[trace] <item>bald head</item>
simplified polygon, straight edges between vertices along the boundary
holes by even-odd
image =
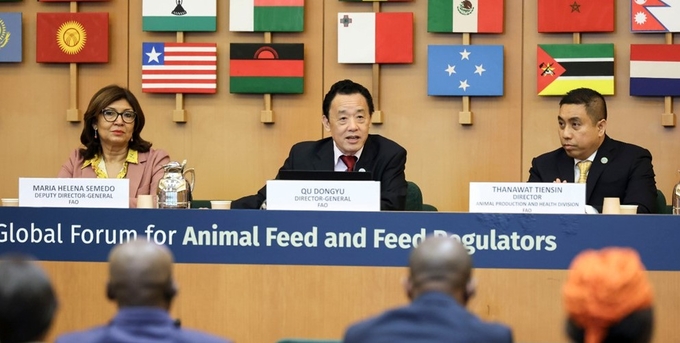
[[[448,293],[462,301],[466,301],[466,286],[471,277],[472,262],[467,250],[459,240],[448,237],[429,237],[413,250],[410,256],[409,263],[410,274],[409,278],[411,298],[415,298],[421,293],[428,291],[440,291]]]
[[[171,252],[164,246],[160,246],[144,240],[136,240],[114,247],[109,256],[109,283],[107,293],[110,298],[117,301],[120,307],[141,306],[153,306],[169,308],[170,302],[174,294],[174,285],[172,277],[172,270],[173,258]]]

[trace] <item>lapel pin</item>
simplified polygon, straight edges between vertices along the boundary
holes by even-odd
[[[603,164],[607,164],[608,162],[608,158],[606,157],[602,157],[601,159],[601,163]]]

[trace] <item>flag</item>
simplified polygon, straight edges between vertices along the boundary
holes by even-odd
[[[104,12],[96,13],[84,13],[37,13],[37,34],[36,61],[40,63],[107,63],[109,58],[109,36],[108,13]]]
[[[587,87],[593,89],[604,95],[614,95],[614,44],[545,44],[537,46],[537,85],[538,95],[563,95],[574,88]]]
[[[147,0],[142,0],[142,27],[143,31],[200,31],[214,32],[217,28],[216,21],[216,0],[193,0],[189,1]]]
[[[504,0],[428,0],[428,32],[458,32],[481,33],[503,33],[503,18]]]
[[[23,0],[0,0],[0,2],[18,2]]]
[[[302,32],[304,27],[304,0],[230,0],[230,31],[255,32]]]
[[[368,12],[366,13],[338,13],[338,63],[413,63],[413,12],[382,12],[378,13]]]
[[[142,57],[142,91],[148,93],[216,93],[217,65],[217,48],[215,43],[178,43],[144,42]]]
[[[110,1],[108,0],[37,0],[40,2],[69,2],[73,1],[78,2],[95,2]],[[16,0],[0,0],[1,1],[18,1]],[[21,0],[17,0],[19,1]]]
[[[680,96],[680,44],[650,44],[646,45],[632,44],[630,52],[630,95],[635,96]]]
[[[428,45],[428,95],[435,96],[503,96],[504,84],[504,61],[502,45]]]
[[[230,43],[230,93],[254,93],[258,94],[277,93],[291,93],[298,94],[303,93],[304,59],[304,44],[264,44]]]
[[[405,2],[414,1],[412,0],[341,0],[339,1],[350,2]]]
[[[631,31],[636,32],[680,32],[680,0],[631,0]]]
[[[0,62],[22,62],[22,14],[19,12],[0,12]]]
[[[546,33],[555,32],[613,32],[615,15],[614,6],[614,0],[538,0],[538,32]]]

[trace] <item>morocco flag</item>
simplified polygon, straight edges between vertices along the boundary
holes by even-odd
[[[108,63],[109,55],[108,13],[103,12],[99,13],[37,13],[37,36],[36,61],[40,63]]]
[[[538,0],[538,32],[546,33],[555,32],[614,32],[614,0]]]
[[[369,12],[365,13],[338,13],[338,63],[413,63],[413,12],[382,12],[378,13]]]
[[[230,0],[230,31],[251,32],[302,32],[304,27],[304,0]]]
[[[504,16],[503,12],[504,6],[503,0],[428,0],[428,32],[449,32],[472,33],[502,33]]]
[[[252,93],[256,94],[279,93],[287,93],[298,94],[303,93],[304,59],[304,44],[264,44],[230,43],[230,93]]]

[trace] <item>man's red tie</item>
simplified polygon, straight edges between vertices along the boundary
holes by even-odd
[[[353,171],[357,158],[356,156],[351,156],[343,155],[339,157],[347,167],[347,170],[345,170],[349,172]]]

